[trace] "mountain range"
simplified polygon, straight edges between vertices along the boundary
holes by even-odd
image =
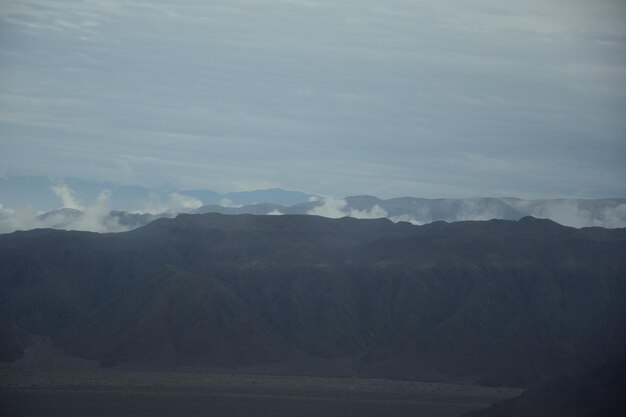
[[[317,199],[289,206],[272,203],[262,203],[243,205],[198,204],[186,207],[179,204],[176,208],[144,212],[130,212],[122,210],[109,210],[104,207],[89,207],[83,210],[72,208],[64,208],[24,217],[20,211],[0,211],[0,232],[38,228],[49,228],[103,232],[117,232],[131,230],[145,225],[158,218],[171,218],[180,213],[198,214],[203,213],[272,215],[293,214],[306,214],[319,215],[331,218],[349,217],[358,218],[388,218],[395,222],[404,221],[419,225],[439,221],[454,222],[458,221],[499,219],[518,220],[526,216],[551,219],[561,224],[576,227],[596,226],[613,228],[626,226],[626,199],[585,200],[531,200],[486,198],[466,199],[425,199],[408,197],[384,200],[369,196],[355,196],[342,199],[331,198]]]
[[[58,209],[60,201],[69,194],[79,205],[88,206],[95,201],[103,190],[109,191],[110,195],[107,202],[108,207],[113,210],[134,212],[138,211],[143,212],[161,207],[165,209],[172,208],[168,200],[173,193],[178,194],[203,204],[244,205],[267,202],[288,206],[308,201],[314,195],[295,191],[288,191],[277,188],[259,190],[221,193],[203,189],[184,189],[173,187],[150,188],[142,186],[93,181],[77,178],[68,178],[58,179],[41,176],[14,176],[0,176],[0,202],[6,207],[17,209],[29,208],[40,211],[49,211]],[[65,195],[61,194],[65,190],[70,191]],[[62,202],[67,205],[67,200]]]
[[[0,235],[0,312],[7,323],[2,323],[2,357],[17,358],[28,341],[24,334],[48,335],[69,354],[99,361],[102,366],[157,366],[236,367],[298,364],[302,373],[312,372],[323,363],[343,363],[340,373],[365,376],[439,380],[470,380],[489,385],[521,386],[597,366],[626,348],[626,229],[568,228],[551,221],[525,217],[519,220],[436,222],[421,226],[384,219],[325,218],[313,215],[257,216],[208,213],[162,218],[129,232],[105,234],[44,229]]]
[[[224,207],[217,205],[205,205],[195,210],[196,213],[216,212],[226,214],[314,214],[334,218],[344,217],[367,218],[388,218],[394,221],[406,221],[415,224],[423,224],[439,221],[452,222],[470,220],[488,220],[492,219],[517,220],[527,216],[550,219],[567,226],[578,227],[587,227],[596,226],[613,228],[626,226],[626,199],[598,199],[592,200],[570,199],[525,200],[514,198],[485,198],[429,199],[410,197],[395,198],[386,200],[371,196],[353,196],[341,199],[328,197],[302,203],[287,207],[274,204],[259,204],[236,207]]]
[[[311,214],[334,218],[346,217],[363,218],[388,218],[395,222],[404,221],[419,225],[439,221],[489,220],[493,219],[518,220],[526,216],[550,219],[563,225],[575,227],[589,227],[596,226],[610,228],[626,227],[626,198],[592,199],[556,199],[526,200],[515,198],[465,198],[431,199],[408,197],[385,199],[365,195],[340,198],[276,189],[222,193],[206,190],[154,190],[143,187],[93,182],[72,178],[62,182],[43,177],[0,177],[0,233],[39,228],[50,228],[104,232],[118,232],[130,230],[147,224],[157,218],[170,218],[182,213],[263,214]]]

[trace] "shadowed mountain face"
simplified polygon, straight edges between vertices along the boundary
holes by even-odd
[[[540,417],[622,417],[626,409],[626,358],[613,360],[600,367],[579,375],[559,378],[533,387],[528,390],[518,397],[496,403],[489,408],[484,410],[467,413],[462,417],[523,417],[527,416]]]
[[[156,274],[134,286],[113,302],[103,306],[92,314],[92,318],[72,326],[62,333],[59,340],[69,353],[97,359],[104,365],[112,365],[138,357],[143,357],[150,362],[167,364],[173,362],[181,364],[195,364],[198,359],[210,365],[235,365],[278,360],[285,351],[285,345],[276,334],[237,297],[223,285],[209,277],[181,272],[173,267],[165,267]],[[81,333],[96,336],[91,338],[75,337]]]
[[[22,357],[26,349],[31,343],[31,337],[25,332],[6,320],[0,319],[0,361],[5,362],[11,362]]]
[[[474,377],[489,385],[521,385],[596,365],[626,346],[626,229],[572,229],[544,220],[435,223],[421,227],[387,220],[330,219],[314,216],[269,216],[205,214],[160,219],[132,232],[113,234],[36,230],[0,236],[0,313],[12,323],[29,332],[49,335],[70,354],[96,359],[106,366],[136,361],[165,365],[239,365],[278,362],[294,357],[355,358],[352,369],[361,375],[409,378]]]

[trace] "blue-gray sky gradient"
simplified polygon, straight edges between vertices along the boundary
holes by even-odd
[[[178,2],[91,0],[82,1],[4,0],[0,6],[0,174],[40,174],[58,177],[78,177],[154,187],[205,188],[222,192],[277,187],[327,195],[373,194],[382,197],[409,195],[425,197],[510,196],[529,197],[626,197],[626,5],[621,0],[438,1],[188,0]]]

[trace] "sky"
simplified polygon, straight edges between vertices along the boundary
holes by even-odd
[[[626,197],[626,2],[619,0],[527,0],[426,1],[416,0],[300,0],[124,1],[102,0],[1,0],[0,5],[0,175],[43,175],[175,189],[209,189],[222,192],[278,187],[323,195],[355,195],[440,197],[514,196],[524,198],[585,197]]]

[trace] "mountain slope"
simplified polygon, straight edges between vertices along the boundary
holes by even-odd
[[[112,302],[104,305],[78,324],[67,329],[57,338],[57,342],[69,353],[99,360],[104,366],[111,365],[134,359],[157,363],[184,365],[196,364],[197,359],[213,365],[244,364],[277,360],[286,349],[285,343],[272,335],[272,330],[254,315],[238,298],[222,285],[209,277],[184,272],[172,266],[165,266],[144,281],[128,289],[123,295]],[[90,338],[80,337],[87,334]]]
[[[500,219],[509,220],[518,220],[526,216],[531,216],[550,219],[564,225],[575,227],[584,227],[597,226],[615,228],[626,226],[626,199],[599,199],[593,200],[573,199],[524,200],[512,198],[429,199],[410,197],[394,198],[386,200],[366,195],[347,197],[343,199],[322,199],[301,203],[286,207],[274,204],[258,204],[246,205],[234,208],[208,205],[198,209],[198,213],[217,212],[227,214],[317,214],[329,217],[338,217],[349,216],[359,218],[387,217],[395,221],[409,221],[415,224],[425,224],[437,221],[455,222],[459,221]]]
[[[386,220],[329,219],[315,216],[269,216],[205,214],[160,219],[131,232],[112,234],[37,230],[0,236],[0,312],[26,331],[50,335],[70,353],[113,365],[135,360],[156,364],[251,364],[287,360],[292,354],[324,358],[353,358],[352,370],[361,375],[409,378],[472,378],[489,385],[523,385],[597,365],[626,347],[626,229],[570,229],[550,221],[527,218],[516,221],[435,223],[420,227]]]
[[[498,417],[502,416],[517,417],[529,416],[538,417],[614,417],[623,416],[626,409],[626,358],[613,360],[600,367],[579,375],[561,378],[547,382],[531,388],[518,397],[496,403],[487,409],[468,413],[462,417]]]

